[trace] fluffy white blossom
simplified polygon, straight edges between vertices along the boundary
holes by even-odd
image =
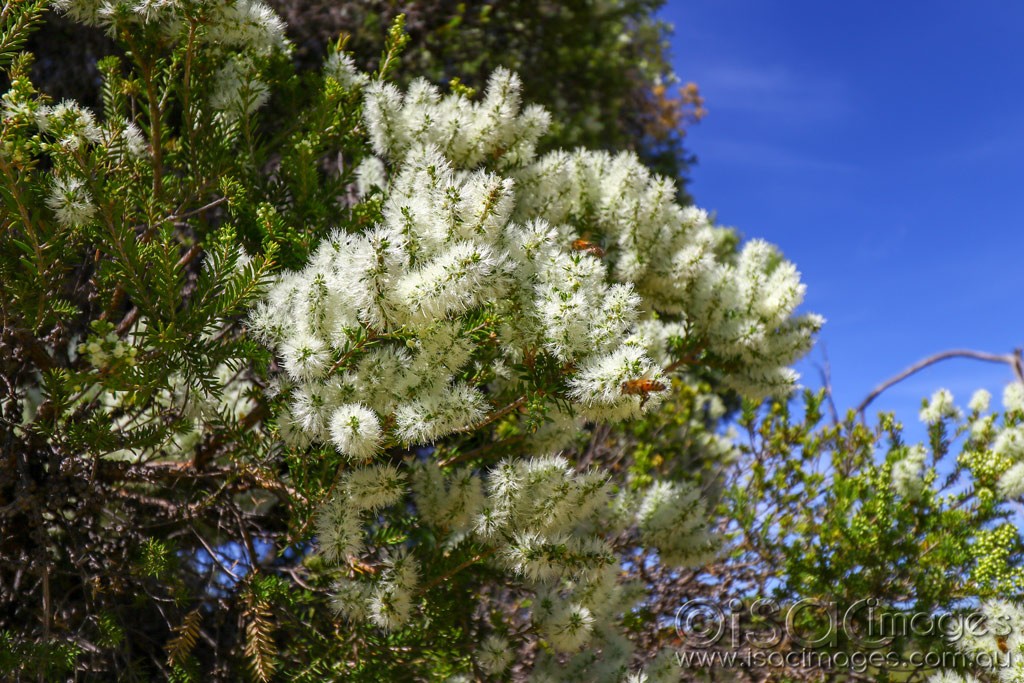
[[[1020,382],[1015,382],[1006,386],[1004,390],[1002,400],[1004,408],[1007,412],[1014,411],[1019,411],[1024,412],[1024,383]]]
[[[1024,426],[1014,426],[1002,430],[996,437],[993,443],[992,448],[993,453],[997,456],[1006,458],[1012,461],[1024,460]]]
[[[934,674],[927,679],[928,683],[978,683],[978,679],[969,673],[962,676],[954,672],[939,672]]]
[[[282,347],[282,354],[285,369],[292,378],[298,381],[315,379],[321,376],[328,369],[330,357],[327,345],[318,337],[308,332],[304,334],[300,332],[286,341]]]
[[[258,0],[236,0],[232,2],[218,3],[212,13],[205,38],[207,42],[227,48],[234,48],[252,52],[261,55],[268,54],[276,50],[287,51],[290,47],[285,36],[285,25],[269,6]]]
[[[985,412],[989,409],[991,400],[991,393],[984,389],[980,389],[975,392],[969,402],[968,407],[971,411],[979,413]]]
[[[925,486],[925,465],[926,451],[922,445],[916,445],[908,449],[907,454],[893,465],[891,482],[894,490],[908,500],[915,500],[919,498]]]
[[[103,133],[92,112],[74,101],[64,100],[56,105],[37,107],[35,114],[36,123],[40,130],[52,136],[65,151],[74,152],[83,146],[101,142]]]
[[[419,581],[419,567],[412,555],[398,554],[390,556],[385,563],[381,579],[374,588],[369,603],[369,617],[372,622],[384,630],[394,630],[404,625],[408,620],[411,612],[413,593]]]
[[[408,443],[428,443],[459,429],[471,427],[483,418],[485,411],[485,401],[480,392],[464,384],[456,384],[398,406],[394,416],[397,437]]]
[[[1006,498],[1018,498],[1024,495],[1024,462],[1018,462],[1009,468],[998,480],[997,485],[1000,494]]]
[[[536,145],[550,122],[544,110],[520,103],[518,78],[497,70],[478,99],[446,94],[422,80],[406,90],[362,77],[344,55],[331,57],[324,75],[362,93],[366,128],[374,154],[357,167],[357,195],[381,200],[380,220],[358,232],[335,232],[319,246],[301,270],[281,274],[249,321],[255,334],[276,352],[286,372],[287,414],[278,421],[294,444],[331,442],[344,456],[366,462],[386,447],[408,447],[416,459],[401,466],[374,465],[342,474],[318,522],[321,554],[336,565],[358,556],[379,507],[403,503],[426,525],[445,553],[481,546],[489,568],[506,574],[508,587],[536,595],[531,615],[541,637],[565,657],[539,655],[536,672],[553,680],[621,680],[628,672],[633,646],[615,625],[643,592],[619,581],[617,553],[608,539],[635,527],[667,564],[699,563],[717,549],[698,489],[680,484],[657,484],[638,495],[623,491],[614,499],[606,475],[577,469],[557,453],[589,422],[611,422],[639,416],[662,401],[680,367],[709,365],[725,384],[754,399],[793,388],[796,375],[788,366],[808,349],[821,318],[795,314],[805,292],[795,268],[767,243],[752,240],[737,252],[733,232],[714,226],[705,211],[678,205],[675,184],[648,171],[634,155],[579,150],[536,156]],[[338,584],[338,611],[390,631],[404,626],[416,612],[415,544],[406,555],[368,557],[378,571]],[[495,424],[520,430],[526,456],[479,468],[455,466],[465,454],[445,448],[448,463],[439,463],[425,446],[458,434],[483,435],[481,427]],[[507,647],[494,635],[485,641],[477,661],[486,672],[507,669]],[[700,436],[700,447],[725,460],[735,452],[726,433]],[[707,414],[719,417],[725,407],[711,402]],[[660,668],[645,674],[660,682]]]
[[[949,635],[952,644],[981,670],[990,669],[995,679],[1005,683],[1019,683],[1024,680],[1024,613],[1020,606],[1010,601],[997,599],[983,602],[980,609],[986,619],[982,622],[975,619],[961,619],[952,623]],[[932,683],[950,683],[964,681],[975,683],[979,680],[970,675],[963,678],[951,672],[941,672],[928,680]]]
[[[337,407],[331,415],[329,427],[332,441],[338,451],[354,460],[369,458],[377,452],[382,439],[382,433],[379,420],[374,412],[365,406],[354,404],[348,404]]]
[[[501,674],[513,661],[515,654],[512,646],[506,638],[492,634],[484,639],[477,648],[475,658],[480,667],[487,673],[493,675]]]
[[[941,389],[934,393],[927,405],[920,412],[920,420],[926,424],[933,425],[946,418],[959,418],[960,412],[954,403],[952,394],[947,389]]]
[[[550,600],[550,611],[543,609],[535,610],[534,619],[542,635],[559,651],[566,652],[576,650],[585,644],[589,638],[594,623],[594,619],[589,609],[581,605],[572,603],[567,604],[559,601]]]
[[[366,197],[375,188],[383,189],[387,187],[386,174],[386,170],[383,162],[377,156],[368,156],[356,167],[356,180],[357,190],[360,197]]]
[[[325,76],[332,78],[345,88],[354,89],[360,88],[369,81],[369,77],[358,69],[351,55],[338,51],[333,51],[328,57],[324,64],[323,69]]]
[[[394,503],[401,499],[406,493],[406,476],[393,465],[379,465],[355,470],[347,475],[343,484],[344,496],[349,504],[360,510],[374,510]]]
[[[338,614],[354,621],[362,621],[368,618],[369,614],[372,586],[368,584],[346,578],[341,578],[334,583],[332,587],[331,605]]]
[[[657,548],[663,560],[673,565],[695,565],[703,563],[715,555],[718,545],[708,530],[705,506],[696,489],[689,485],[672,482],[657,482],[648,489],[637,514],[637,518],[643,539],[649,545]]]
[[[81,227],[88,223],[96,213],[96,208],[90,193],[81,179],[73,177],[62,177],[56,176],[50,193],[46,200],[46,204],[54,213],[58,221],[65,227]]]
[[[252,61],[246,58],[231,58],[216,73],[209,101],[212,108],[222,113],[227,121],[234,121],[251,115],[265,104],[269,98],[269,88],[259,77],[258,72]]]
[[[345,561],[348,557],[358,554],[362,547],[363,541],[362,521],[358,508],[350,504],[346,496],[333,496],[319,511],[316,524],[317,538],[320,552],[328,562],[336,563]]]
[[[258,0],[230,0],[210,4],[204,15],[205,31],[199,34],[209,46],[229,52],[246,52],[262,56],[278,51],[286,51],[291,48],[285,36],[285,25],[269,6]],[[188,25],[185,14],[188,7],[180,0],[54,0],[53,7],[78,22],[107,29],[111,33],[117,28],[137,30],[140,24],[158,25],[168,36],[183,37]]]

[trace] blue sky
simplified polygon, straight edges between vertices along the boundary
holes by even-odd
[[[698,205],[717,213],[719,222],[775,243],[799,266],[808,289],[805,307],[828,318],[818,349],[799,368],[807,385],[819,386],[816,368],[823,345],[830,359],[835,397],[841,411],[858,403],[875,385],[929,354],[960,347],[1005,354],[1024,343],[1024,236],[1024,3],[987,1],[842,3],[800,0],[669,0],[661,15],[676,26],[671,48],[681,80],[698,82],[709,116],[687,134],[687,147],[699,157],[690,188]],[[1012,375],[1008,366],[956,359],[938,365],[889,390],[873,406],[895,412],[904,423],[916,423],[920,400],[942,386],[950,389],[963,406],[977,387],[988,388],[997,398]]]

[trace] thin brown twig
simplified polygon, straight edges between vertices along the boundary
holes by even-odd
[[[831,380],[831,365],[824,345],[821,345],[822,362],[818,367],[819,373],[825,392],[826,401],[834,424],[838,425],[840,422],[838,411],[834,402],[832,385]]]
[[[456,433],[477,431],[482,428],[494,422],[515,410],[521,406],[526,402],[528,397],[524,395],[494,413],[490,414],[481,422],[458,429]]]

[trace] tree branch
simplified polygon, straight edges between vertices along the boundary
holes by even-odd
[[[1002,355],[963,349],[956,349],[939,353],[928,357],[909,367],[900,373],[879,385],[857,406],[856,411],[863,418],[865,409],[882,393],[891,387],[918,372],[944,360],[956,358],[965,358],[989,362],[1008,364],[1013,370],[1017,380],[1024,383],[1024,360],[1022,360],[1022,350],[1018,348],[1013,353]]]

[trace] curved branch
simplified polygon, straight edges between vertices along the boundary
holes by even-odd
[[[867,407],[883,392],[914,374],[941,361],[956,358],[966,358],[988,362],[1003,363],[1010,365],[1018,381],[1024,383],[1024,363],[1021,349],[1016,349],[1010,354],[998,354],[962,349],[955,349],[930,356],[914,364],[895,376],[879,385],[857,406],[856,410],[862,417]]]

